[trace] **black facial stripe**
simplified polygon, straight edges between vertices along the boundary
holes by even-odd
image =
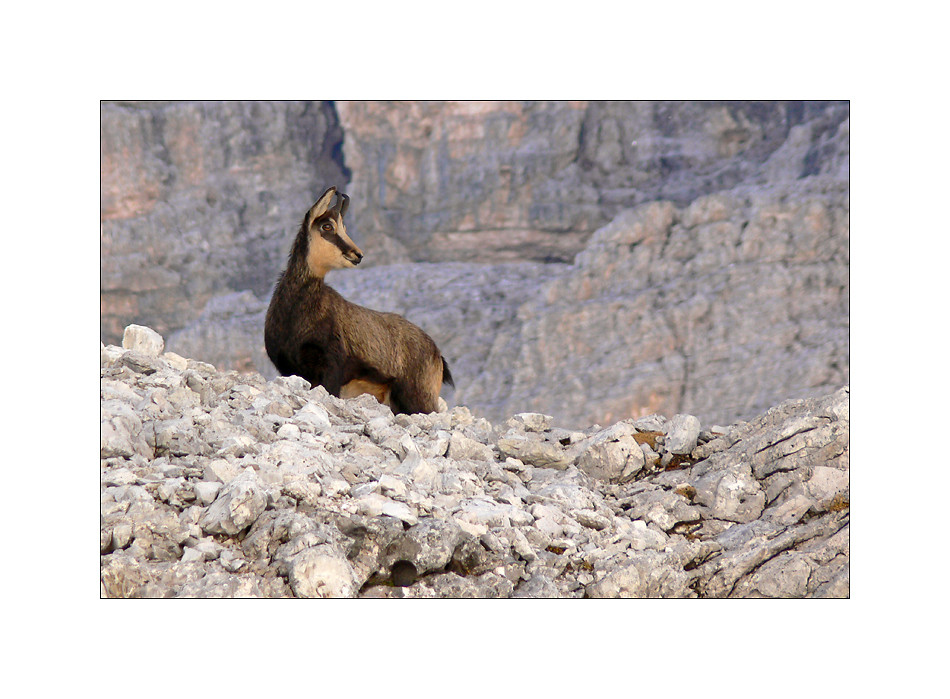
[[[348,243],[335,231],[331,232],[324,232],[323,235],[324,239],[333,244],[345,255],[355,251],[355,247]]]
[[[318,221],[318,229],[321,236],[327,241],[333,244],[345,255],[356,252],[356,248],[351,244],[346,242],[338,233],[338,228],[340,225],[334,217],[327,217],[322,220]],[[329,231],[323,230],[323,226],[329,223],[333,226],[333,230]]]
[[[337,235],[332,241],[344,255],[346,255],[354,251],[353,247],[345,242],[341,237]]]

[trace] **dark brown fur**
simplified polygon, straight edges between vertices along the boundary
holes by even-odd
[[[397,314],[378,312],[349,302],[324,282],[323,276],[328,269],[356,266],[363,255],[346,235],[343,221],[347,200],[342,194],[333,209],[328,206],[336,190],[330,187],[307,214],[295,240],[286,269],[280,276],[267,313],[265,325],[265,346],[269,357],[282,375],[299,375],[314,385],[323,385],[331,395],[347,397],[368,392],[399,413],[436,412],[442,382],[454,385],[447,365],[434,341],[422,330]],[[323,231],[328,225],[333,231]]]

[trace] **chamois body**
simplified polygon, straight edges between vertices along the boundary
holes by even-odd
[[[265,325],[265,346],[269,357],[282,375],[299,375],[314,385],[322,385],[333,395],[346,398],[368,392],[397,412],[436,412],[442,382],[453,384],[448,367],[434,341],[422,330],[397,314],[380,312],[351,303],[323,281],[328,269],[354,267],[362,258],[362,253],[346,235],[343,217],[349,200],[342,193],[335,208],[328,207],[337,189],[330,187],[308,213],[293,245],[286,270],[280,276],[268,309]]]

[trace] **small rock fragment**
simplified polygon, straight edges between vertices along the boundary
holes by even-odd
[[[267,497],[263,487],[250,470],[232,481],[223,489],[204,515],[200,519],[199,524],[206,533],[234,535],[251,525],[263,512],[267,503]]]
[[[549,429],[553,417],[539,413],[518,413],[509,418],[506,423],[511,428],[524,431],[536,432],[540,433]]]
[[[131,324],[124,329],[122,343],[122,347],[128,350],[132,350],[143,354],[150,357],[159,357],[164,350],[165,343],[160,334],[148,327],[134,324]]]
[[[354,597],[359,590],[352,566],[342,554],[329,545],[319,545],[305,549],[293,557],[288,568],[288,581],[296,597],[308,598],[341,598]]]
[[[700,431],[700,420],[692,415],[677,414],[673,418],[668,428],[665,446],[666,450],[673,454],[688,454],[696,447]]]

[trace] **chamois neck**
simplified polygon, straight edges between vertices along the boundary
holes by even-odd
[[[294,244],[288,261],[287,276],[291,277],[298,283],[304,284],[316,281],[322,285],[327,269],[316,269],[308,262],[309,248],[308,236],[302,228]]]
[[[317,274],[307,263],[306,259],[292,259],[285,274],[288,281],[298,286],[313,286],[319,289],[325,286],[325,273],[321,274]]]

